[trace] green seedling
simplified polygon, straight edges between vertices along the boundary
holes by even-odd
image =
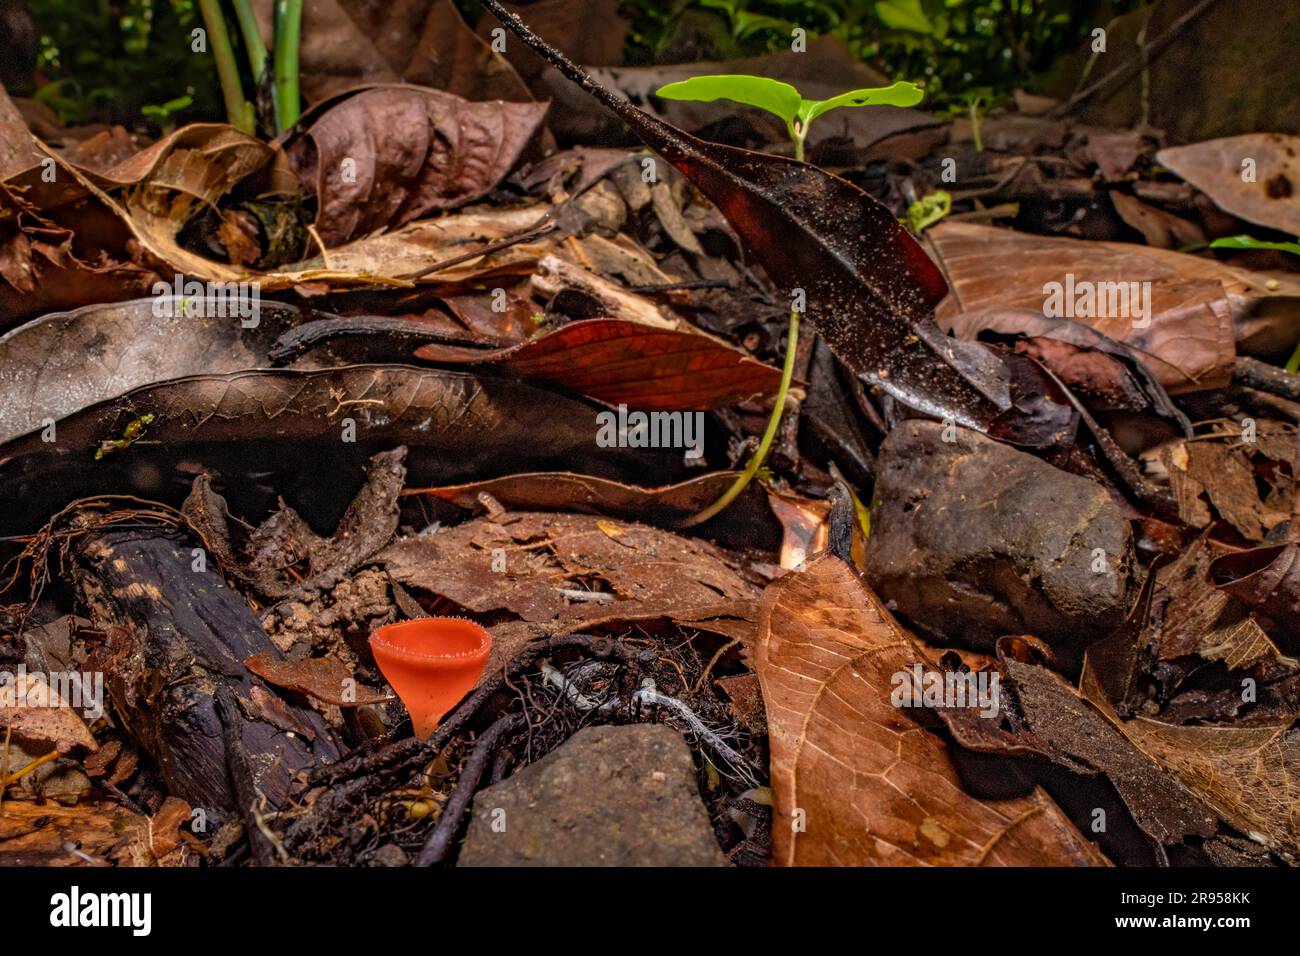
[[[947,190],[937,190],[910,205],[908,209],[908,221],[913,231],[919,235],[928,227],[940,221],[950,213],[952,206],[952,196]]]
[[[793,85],[766,77],[743,75],[716,75],[695,77],[665,85],[655,94],[663,99],[709,102],[725,99],[766,110],[784,120],[798,159],[803,160],[805,142],[810,124],[819,117],[837,108],[885,105],[908,107],[917,105],[925,94],[913,83],[901,81],[884,88],[869,88],[850,91],[825,100],[810,100],[803,97]]]
[[[295,126],[300,116],[299,69],[299,54],[302,12],[302,0],[276,0],[274,11],[274,89],[275,111],[278,128],[282,132]]]
[[[170,132],[175,125],[173,119],[174,115],[192,105],[193,99],[189,94],[169,100],[164,103],[156,105],[145,105],[140,109],[143,115],[155,118],[158,122],[164,133]]]
[[[1222,248],[1242,250],[1270,250],[1287,252],[1296,255],[1300,255],[1300,238],[1295,242],[1275,242],[1260,240],[1247,235],[1239,235],[1217,239],[1210,243],[1211,248]],[[1285,366],[1287,372],[1293,374],[1300,372],[1300,343],[1296,348]]]
[[[875,105],[916,106],[925,95],[918,85],[902,80],[887,87],[852,90],[824,100],[808,100],[791,84],[765,77],[742,75],[716,75],[695,77],[665,85],[655,94],[664,99],[703,102],[726,100],[766,110],[784,121],[794,148],[795,160],[804,162],[806,141],[812,121],[834,109]],[[790,313],[786,350],[781,379],[771,415],[757,449],[742,474],[719,499],[684,522],[686,526],[699,524],[717,515],[741,494],[759,472],[779,428],[793,375],[798,338],[799,312],[793,308]]]
[[[197,0],[202,15],[216,65],[229,123],[241,131],[251,135],[255,126],[253,105],[244,98],[241,81],[233,47],[219,0]]]

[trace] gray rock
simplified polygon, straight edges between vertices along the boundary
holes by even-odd
[[[917,628],[948,641],[984,647],[1003,634],[1032,634],[1063,648],[1076,648],[1121,624],[1126,612],[1134,554],[1131,526],[1103,487],[970,430],[955,428],[955,441],[943,442],[943,424],[910,419],[895,428],[881,445],[867,557],[868,575],[875,589]]]
[[[726,861],[715,841],[698,789],[691,754],[680,734],[661,724],[585,727],[554,752],[475,796],[472,821],[457,864],[464,866],[722,866]]]

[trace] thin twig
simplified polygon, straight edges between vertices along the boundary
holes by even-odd
[[[437,824],[427,839],[416,860],[415,866],[425,867],[440,863],[446,858],[453,840],[460,830],[463,816],[477,789],[488,762],[501,738],[523,726],[524,721],[520,714],[502,716],[480,736],[459,775],[455,789],[446,804]]]
[[[439,261],[421,270],[396,278],[408,280],[415,280],[514,245],[544,236],[558,228],[558,223],[552,220],[543,224],[490,243],[470,252]]]

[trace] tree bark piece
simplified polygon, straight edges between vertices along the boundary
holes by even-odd
[[[242,662],[255,652],[281,658],[244,600],[213,568],[195,569],[200,552],[175,533],[160,531],[118,531],[85,536],[74,551],[74,580],[93,620],[111,636],[95,665],[105,670],[105,684],[120,719],[158,763],[170,790],[218,823],[237,805],[226,746],[227,732],[240,741],[248,756],[253,788],[267,800],[267,812],[285,806],[296,772],[339,758],[339,749],[323,719],[313,710],[283,701],[253,678]],[[224,724],[215,702],[222,691],[230,693],[235,703]]]

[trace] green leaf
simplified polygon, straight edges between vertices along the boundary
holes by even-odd
[[[828,99],[819,101],[803,100],[796,115],[805,129],[813,120],[831,110],[843,107],[858,107],[872,105],[890,105],[904,107],[916,106],[922,99],[925,92],[913,82],[899,81],[888,87],[880,88],[865,88],[847,92]]]
[[[908,219],[913,231],[919,235],[925,229],[943,219],[951,211],[952,203],[952,198],[950,193],[944,190],[937,190],[911,205],[908,210]]]
[[[881,0],[875,3],[875,11],[878,17],[886,27],[930,35],[933,31],[933,26],[923,11],[920,0]]]
[[[792,28],[792,24],[788,21],[765,15],[741,11],[736,15],[734,33],[738,39],[743,39],[762,30],[770,30],[784,34],[789,32]]]
[[[725,99],[763,109],[776,115],[788,123],[798,115],[803,101],[797,89],[790,84],[769,78],[745,75],[714,75],[693,77],[687,80],[670,83],[660,88],[655,94],[663,99],[706,102]]]
[[[1257,239],[1247,235],[1239,235],[1231,237],[1217,239],[1209,245],[1213,248],[1245,249],[1278,250],[1300,255],[1300,242],[1271,242]]]

